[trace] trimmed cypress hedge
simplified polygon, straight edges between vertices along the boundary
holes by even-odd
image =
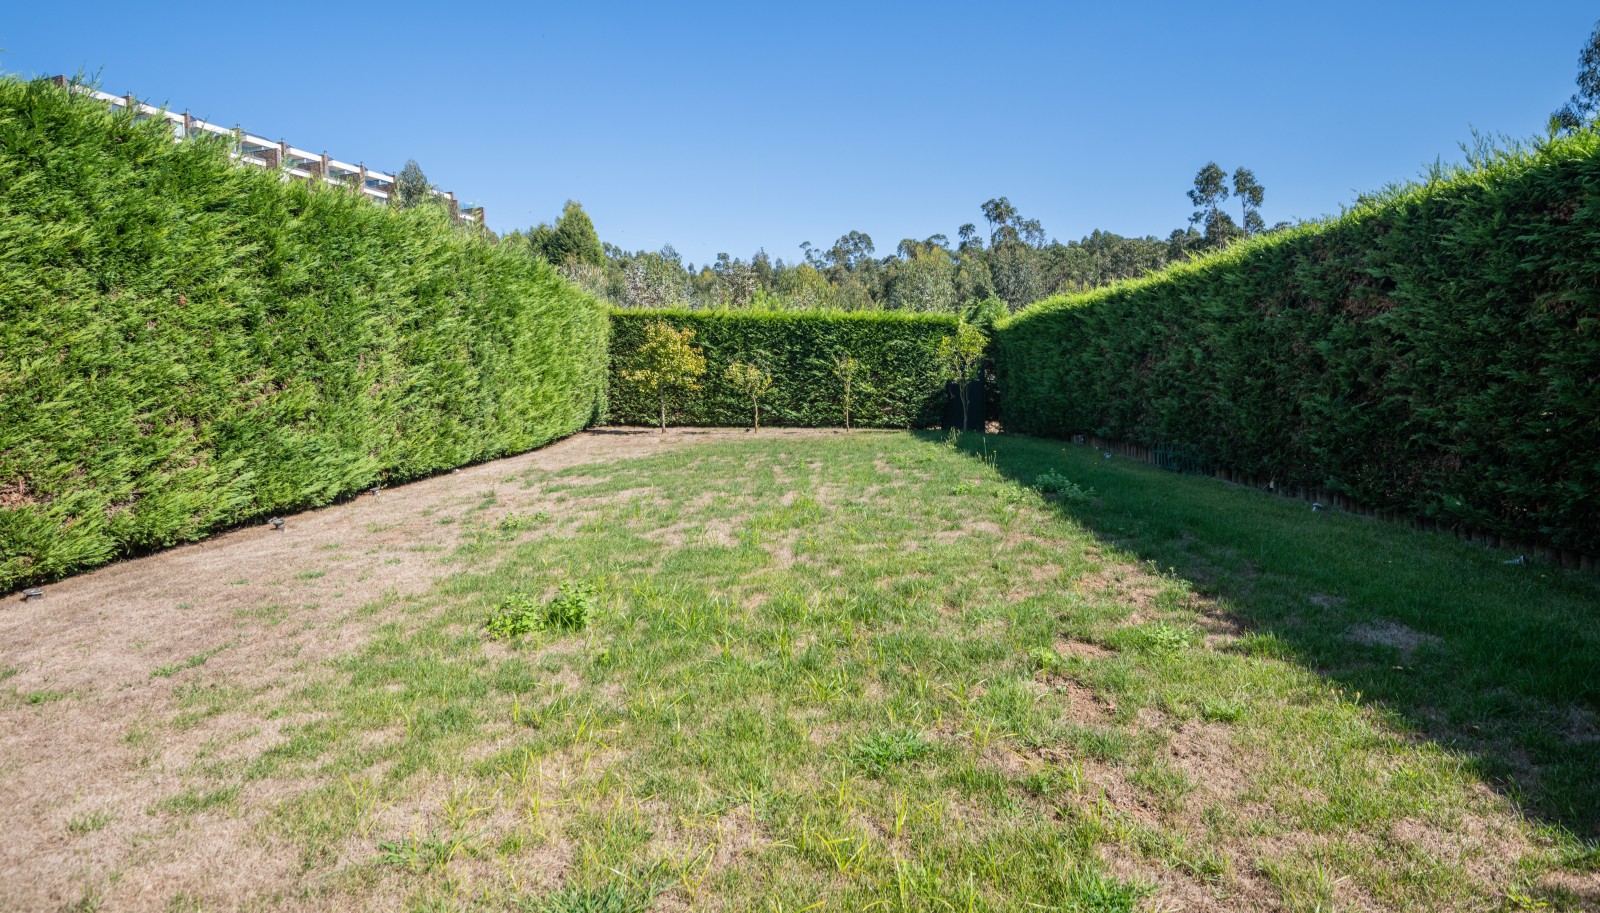
[[[944,384],[937,356],[938,340],[955,332],[955,316],[868,312],[807,311],[796,312],[652,310],[616,310],[612,312],[610,419],[625,424],[654,424],[658,406],[617,376],[642,342],[643,327],[657,320],[696,331],[693,343],[704,351],[708,366],[700,391],[678,397],[670,420],[681,424],[711,426],[748,426],[751,418],[750,400],[726,382],[723,372],[731,361],[752,362],[773,375],[774,384],[762,402],[762,424],[810,427],[843,426],[842,386],[834,374],[834,358],[849,354],[863,365],[855,384],[852,424],[882,427],[928,427],[938,423],[944,404]]]
[[[1600,136],[1590,134],[1542,143],[1402,189],[1330,221],[1273,235],[1139,281],[1040,303],[1000,323],[995,344],[1007,430],[1047,435],[1093,434],[1143,445],[1176,447],[1218,465],[1290,485],[1326,487],[1376,509],[1589,553],[1600,552]]]
[[[395,212],[342,189],[308,186],[230,163],[224,143],[199,139],[176,144],[165,121],[142,121],[55,86],[0,79],[0,590],[99,564],[129,551],[194,539],[229,523],[322,504],[370,486],[532,448],[584,427],[604,410],[606,315],[600,307],[544,266],[455,227],[433,206]]]

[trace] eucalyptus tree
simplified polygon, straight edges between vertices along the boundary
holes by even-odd
[[[1597,22],[1579,56],[1579,70],[1576,78],[1577,90],[1566,103],[1552,115],[1552,126],[1564,132],[1571,133],[1594,124],[1600,111],[1600,22]]]
[[[898,247],[897,256],[889,274],[887,288],[889,307],[900,310],[930,312],[948,312],[954,309],[956,302],[956,264],[946,245],[947,241],[941,234],[920,242],[910,239],[903,240]]]
[[[762,287],[756,269],[750,264],[720,252],[712,269],[715,276],[714,292],[718,306],[730,308],[744,308],[750,305]]]
[[[1246,237],[1262,233],[1265,229],[1265,224],[1259,212],[1260,208],[1264,201],[1264,189],[1257,180],[1252,170],[1241,166],[1235,172],[1233,178],[1233,193],[1240,202],[1242,211],[1241,230]]]
[[[1013,222],[1018,216],[1018,211],[1007,197],[1002,196],[985,202],[980,206],[985,219],[990,226],[990,245],[991,249],[1004,241],[1020,239]]]
[[[1199,226],[1205,245],[1214,248],[1222,248],[1240,233],[1238,226],[1221,207],[1230,195],[1227,173],[1213,161],[1202,167],[1195,177],[1193,186],[1187,193],[1189,200],[1196,208],[1190,218],[1191,224]]]

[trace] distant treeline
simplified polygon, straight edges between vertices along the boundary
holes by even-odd
[[[578,203],[569,201],[559,220],[504,237],[503,242],[551,263],[587,291],[619,308],[757,309],[766,310],[888,310],[929,313],[962,313],[983,300],[998,300],[1013,310],[1056,294],[1088,290],[1139,277],[1266,230],[1258,211],[1265,193],[1248,169],[1238,169],[1231,178],[1214,163],[1205,165],[1188,195],[1197,208],[1189,227],[1172,231],[1167,237],[1129,237],[1098,230],[1081,239],[1065,243],[1049,238],[1038,220],[1024,217],[1005,196],[982,203],[983,226],[970,222],[959,227],[954,238],[943,234],[903,239],[885,256],[866,232],[850,231],[826,248],[803,244],[799,260],[787,261],[760,250],[747,260],[721,254],[709,264],[686,263],[670,245],[658,251],[628,251],[601,241],[592,222]],[[1222,205],[1231,194],[1241,208],[1238,222]]]

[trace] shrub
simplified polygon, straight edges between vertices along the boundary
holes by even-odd
[[[433,206],[396,211],[339,188],[282,181],[278,175],[230,163],[226,143],[197,139],[176,144],[165,120],[143,121],[58,87],[0,80],[0,370],[0,590],[94,566],[123,553],[185,541],[251,518],[326,504],[342,495],[536,447],[580,429],[605,411],[606,313],[546,267],[454,225]]]
[[[807,427],[840,426],[844,419],[843,383],[836,373],[839,358],[852,357],[859,368],[851,375],[851,419],[856,424],[881,427],[928,427],[938,423],[944,400],[937,346],[940,338],[953,332],[957,322],[952,316],[870,312],[655,311],[612,311],[613,378],[630,368],[626,354],[639,348],[648,325],[661,320],[678,328],[695,330],[695,343],[703,350],[708,366],[702,390],[682,401],[678,420],[690,425],[743,425],[749,416],[750,399],[726,379],[726,366],[757,354],[775,382],[761,404],[767,424]],[[625,381],[613,383],[610,401],[612,419],[623,423],[654,424],[659,404]]]
[[[1591,553],[1600,549],[1600,313],[1600,134],[1587,133],[1505,153],[1469,168],[1439,173],[1425,184],[1392,190],[1336,219],[1269,235],[1145,279],[1041,303],[1000,322],[995,347],[1007,430],[1064,437],[1083,433],[1190,452],[1208,462],[1287,486],[1326,487],[1377,509]]]

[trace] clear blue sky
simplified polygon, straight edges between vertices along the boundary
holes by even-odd
[[[1580,1],[1277,3],[660,4],[397,3],[296,8],[295,4],[10,3],[0,23],[0,70],[28,76],[97,71],[105,87],[369,166],[391,168],[415,157],[437,184],[489,209],[490,225],[500,232],[554,218],[568,197],[582,201],[605,240],[632,249],[672,244],[697,264],[722,251],[745,257],[758,248],[794,260],[802,240],[824,245],[853,228],[868,232],[884,255],[898,242],[981,221],[979,203],[1001,194],[1063,241],[1099,227],[1126,234],[1165,233],[1188,218],[1185,189],[1205,161],[1251,166],[1267,189],[1266,221],[1333,213],[1358,192],[1414,176],[1434,158],[1456,159],[1471,127],[1526,137],[1572,92],[1577,56],[1600,10]]]

